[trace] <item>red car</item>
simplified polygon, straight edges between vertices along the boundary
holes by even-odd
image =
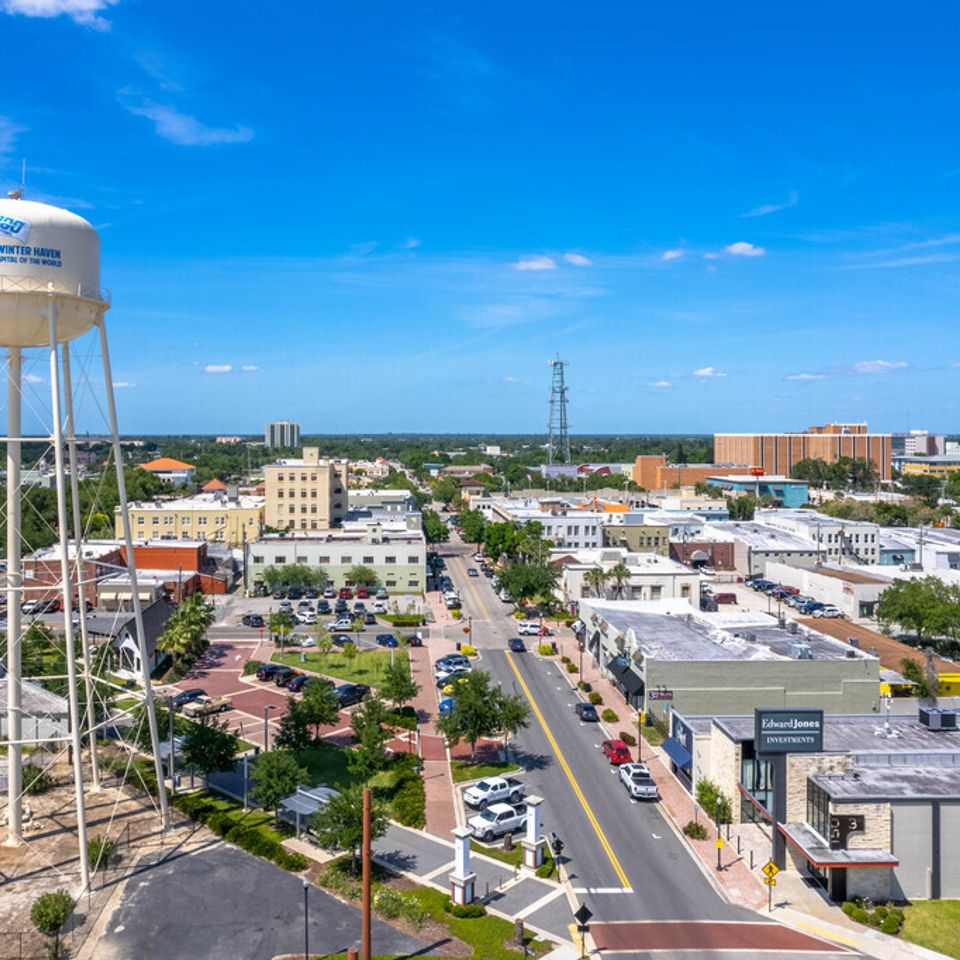
[[[348,586],[340,589],[338,595],[339,599],[348,600],[353,599],[354,595],[352,590]]]
[[[356,592],[357,599],[365,599],[369,598],[369,594],[367,588],[363,586],[359,586]]]
[[[616,739],[604,741],[601,745],[603,753],[609,760],[611,764],[617,765],[630,762],[632,760],[628,746],[621,740]]]

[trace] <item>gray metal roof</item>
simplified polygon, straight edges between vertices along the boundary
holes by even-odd
[[[860,865],[873,866],[890,864],[896,865],[900,862],[890,851],[880,848],[864,849],[856,848],[844,850],[834,850],[813,830],[805,824],[790,823],[781,825],[780,829],[791,843],[802,851],[804,855],[818,866],[832,866],[847,867]]]
[[[951,767],[931,766],[893,766],[857,766],[851,773],[841,775],[817,774],[809,777],[816,783],[835,801],[844,801],[960,798],[960,766]]]
[[[32,716],[49,716],[53,717],[66,716],[68,712],[68,704],[65,698],[49,691],[33,681],[23,681],[21,689],[21,697],[22,709],[25,714]],[[7,690],[8,686],[8,679],[3,677],[0,681],[0,711],[6,712],[8,704]]]

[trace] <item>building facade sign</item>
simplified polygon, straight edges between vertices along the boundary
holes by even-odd
[[[823,711],[819,709],[791,709],[755,708],[755,750],[759,754],[822,752],[823,746]]]

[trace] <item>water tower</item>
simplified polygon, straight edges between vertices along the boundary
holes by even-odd
[[[69,734],[56,739],[70,749],[73,768],[82,889],[88,886],[85,810],[85,768],[89,769],[91,788],[99,787],[96,737],[110,720],[97,721],[93,703],[90,646],[86,632],[84,584],[81,572],[82,540],[71,363],[71,342],[97,328],[102,359],[106,409],[126,541],[126,552],[145,701],[158,783],[163,784],[155,716],[132,543],[105,322],[110,297],[100,286],[100,251],[98,234],[86,220],[64,209],[23,199],[21,190],[0,201],[0,350],[6,350],[6,436],[0,438],[6,445],[6,546],[7,654],[6,658],[8,775],[5,843],[16,846],[23,842],[23,748],[39,742],[26,736],[22,708],[23,677],[21,651],[25,623],[20,609],[24,598],[21,525],[23,494],[21,482],[21,443],[37,441],[51,445],[54,459],[57,509],[56,528],[59,580],[56,585],[62,604],[62,631],[66,662]],[[29,352],[38,352],[48,361],[50,398],[49,423],[43,423],[35,436],[22,435],[23,360]],[[74,610],[79,608],[80,658],[73,655],[75,640]],[[160,812],[166,827],[168,815],[165,791],[160,790]],[[87,709],[80,710],[80,685]]]

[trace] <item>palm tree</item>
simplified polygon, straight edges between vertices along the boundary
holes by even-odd
[[[603,596],[603,591],[607,576],[606,572],[599,567],[592,568],[585,573],[584,578],[585,583],[595,597],[599,598]]]
[[[614,591],[616,599],[620,599],[623,594],[625,585],[630,582],[631,572],[627,566],[620,561],[607,572],[607,576],[614,581],[615,587]]]

